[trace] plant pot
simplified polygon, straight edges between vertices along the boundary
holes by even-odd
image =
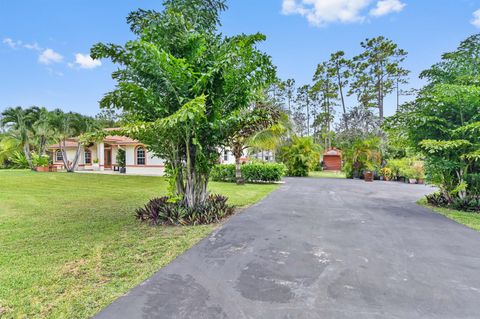
[[[119,171],[120,171],[121,174],[126,174],[126,167],[120,167]]]
[[[384,176],[384,180],[387,181],[391,181],[391,177]]]
[[[36,171],[39,172],[49,172],[49,167],[47,166],[43,166],[45,167],[36,167]]]
[[[100,166],[99,163],[93,163],[92,165],[92,169],[95,171],[99,171],[100,170]]]
[[[373,182],[374,177],[374,173],[371,171],[365,171],[364,174],[364,178],[365,182]]]
[[[419,184],[424,184],[424,179],[418,179],[417,182]]]
[[[417,182],[417,180],[413,178],[410,178],[408,179],[410,184],[416,184]]]

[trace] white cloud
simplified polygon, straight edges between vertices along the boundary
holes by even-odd
[[[282,13],[287,15],[296,14],[306,17],[310,24],[317,26],[323,26],[330,23],[339,22],[346,23],[363,21],[365,17],[362,14],[362,10],[366,8],[371,2],[371,0],[283,0],[282,9]]]
[[[45,64],[48,65],[54,63],[58,63],[63,61],[63,56],[51,49],[47,48],[41,53],[38,59],[39,63]]]
[[[478,28],[480,28],[480,9],[478,10],[473,13],[473,19],[471,21],[472,25],[473,25]]]
[[[34,42],[36,43],[30,43],[32,44],[27,43],[22,46],[25,48],[31,50],[41,51],[43,50],[38,44],[38,43]]]
[[[14,41],[13,39],[9,38],[4,38],[2,42],[3,43],[13,49],[15,49],[22,44],[22,41]]]
[[[371,10],[370,14],[377,17],[385,15],[394,12],[399,12],[403,10],[406,5],[407,4],[403,3],[399,0],[381,0],[377,2],[376,7]]]
[[[400,0],[379,0],[373,8],[371,7],[373,0],[283,0],[282,7],[282,13],[286,15],[298,14],[306,18],[311,25],[318,26],[324,26],[333,23],[344,23],[363,22],[366,18],[370,7],[370,15],[376,17],[388,14],[394,12],[399,12],[403,10],[406,5]]]
[[[90,55],[86,54],[77,53],[76,55],[75,53],[75,64],[76,64],[81,68],[88,69],[92,69],[101,66],[101,62],[100,60],[96,60],[91,58]],[[74,66],[70,62],[69,66]]]

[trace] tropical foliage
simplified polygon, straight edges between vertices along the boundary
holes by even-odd
[[[278,182],[283,178],[286,172],[286,168],[285,165],[277,163],[253,163],[251,164],[245,164],[240,167],[243,176],[246,182],[252,183],[265,182]],[[214,181],[219,181],[232,182],[236,181],[236,165],[229,165],[224,164],[220,165],[216,165],[212,170],[210,178]]]
[[[76,113],[70,112],[67,113],[59,109],[52,111],[39,107],[21,108],[23,107],[12,107],[5,110],[1,113],[0,120],[0,125],[7,131],[2,135],[0,135],[0,167],[3,166],[15,168],[28,168],[35,169],[36,167],[49,166],[46,162],[47,157],[47,145],[57,143],[63,155],[64,167],[70,172],[75,171],[80,156],[80,152],[84,146],[90,143],[97,137],[102,134],[99,123],[93,118]],[[69,161],[66,146],[67,141],[75,137],[78,142],[77,152],[73,158]]]
[[[422,73],[421,77],[429,82],[418,94],[417,98],[411,103],[405,104],[397,115],[388,121],[387,127],[391,134],[403,139],[408,146],[421,153],[425,159],[425,168],[428,180],[439,187],[441,196],[449,203],[453,203],[457,201],[472,202],[479,198],[480,194],[470,180],[479,173],[480,145],[480,86],[478,81],[480,66],[480,35],[475,35],[462,42],[456,51],[444,54],[441,61]]]
[[[291,141],[286,145],[282,147],[279,156],[280,160],[287,166],[287,175],[298,177],[307,177],[310,171],[314,170],[320,161],[321,150],[322,150],[321,146],[315,143],[312,137],[304,137],[292,136]]]
[[[275,69],[269,57],[257,49],[257,44],[265,39],[265,35],[259,34],[224,37],[218,31],[220,13],[226,9],[225,0],[165,0],[164,11],[138,10],[130,14],[127,20],[136,39],[127,42],[124,46],[98,43],[92,48],[91,54],[94,59],[108,58],[120,66],[112,75],[117,84],[115,90],[106,94],[101,102],[101,107],[122,110],[125,114],[126,129],[125,133],[147,145],[154,154],[167,161],[174,198],[180,199],[187,208],[202,207],[208,197],[207,186],[211,169],[218,162],[219,151],[237,130],[239,112],[249,107],[255,100],[256,93],[267,87],[275,78]]]
[[[343,168],[348,178],[356,177],[360,177],[364,171],[375,171],[380,168],[382,158],[381,145],[381,139],[376,136],[371,136],[371,137],[364,139],[359,138],[354,140],[350,145],[344,145],[343,152],[344,167]]]

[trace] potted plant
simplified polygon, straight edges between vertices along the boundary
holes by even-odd
[[[415,176],[414,176],[416,179],[418,184],[424,184],[425,175],[424,170],[424,165],[422,161],[417,161],[413,164],[413,168],[415,172]]]
[[[125,150],[121,149],[119,149],[116,157],[116,161],[119,168],[120,173],[125,174],[126,172],[126,154]]]
[[[365,182],[373,182],[374,178],[375,165],[371,161],[367,161],[365,164],[364,177]]]
[[[417,183],[416,172],[414,168],[413,167],[409,167],[405,169],[404,170],[403,174],[406,179],[407,180],[409,184],[415,184]]]
[[[48,155],[41,155],[34,153],[32,155],[32,162],[35,167],[35,170],[38,172],[49,172],[49,168],[50,160]]]
[[[387,167],[383,167],[380,172],[382,175],[384,180],[386,181],[390,181],[392,179],[393,173],[391,169]]]
[[[93,162],[92,167],[94,171],[99,171],[100,169],[99,161],[98,158],[94,159]]]

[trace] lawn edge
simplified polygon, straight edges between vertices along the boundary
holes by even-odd
[[[478,217],[480,221],[480,214],[466,212],[458,210],[442,207],[438,207],[427,203],[425,196],[417,201],[417,204],[425,208],[427,208],[434,212],[434,213],[439,214],[459,224],[475,231],[480,232],[480,226],[477,228],[467,224],[463,222],[459,219],[451,215],[454,214],[460,214],[466,216],[478,216]]]

